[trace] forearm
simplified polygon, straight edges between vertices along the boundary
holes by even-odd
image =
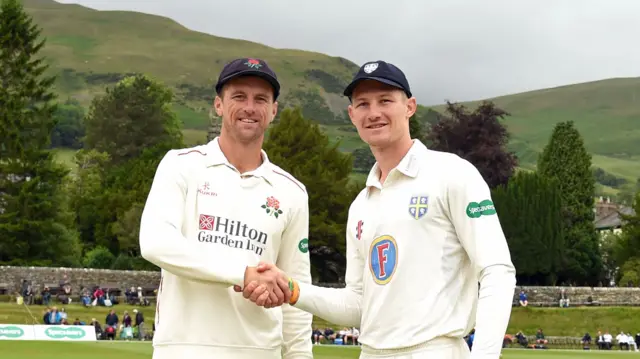
[[[498,359],[500,354],[504,337],[510,317],[512,300],[516,283],[515,274],[515,269],[511,266],[497,265],[486,268],[482,273],[480,280],[480,291],[476,319],[475,336],[471,355],[471,359]]]
[[[361,303],[362,299],[361,294],[347,287],[338,289],[332,288],[324,288],[305,283],[299,283],[300,291],[300,295],[295,307],[310,313],[334,324],[343,325],[353,327],[359,327],[361,323]]]
[[[225,246],[216,246],[215,250],[207,250],[183,237],[177,229],[163,226],[153,223],[145,223],[144,217],[140,229],[140,248],[142,257],[161,268],[175,275],[194,281],[209,283],[219,283],[242,286],[244,282],[244,275],[247,265],[244,258],[238,258],[239,251],[233,251]]]

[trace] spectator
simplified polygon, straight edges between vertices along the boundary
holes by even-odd
[[[62,317],[60,313],[57,308],[58,307],[53,307],[50,313],[49,320],[49,324],[56,325],[61,324],[62,318]]]
[[[31,284],[28,284],[24,290],[22,294],[24,299],[24,303],[27,305],[32,305],[34,300],[34,295]]]
[[[76,318],[74,322],[73,321],[73,325],[83,325],[81,321],[80,322],[79,318]]]
[[[132,322],[132,319],[128,312],[129,311],[124,311],[123,320],[123,324],[122,337],[127,340],[129,340],[133,338]]]
[[[616,341],[617,341],[620,348],[620,350],[629,350],[629,345],[626,334],[624,332],[620,332],[616,337]]]
[[[636,347],[640,347],[640,332],[636,334],[635,339]]]
[[[519,295],[519,301],[520,305],[524,307],[528,306],[528,299],[527,295],[524,290],[521,290],[520,294]]]
[[[612,347],[612,342],[613,338],[611,334],[607,331],[606,330],[604,336],[603,334],[604,341],[604,345],[606,350],[610,350]]]
[[[84,287],[81,290],[81,299],[83,306],[88,307],[91,305],[91,295],[88,288]]]
[[[97,287],[96,288],[93,294],[94,299],[92,305],[95,306],[95,305],[104,306],[105,295],[103,290],[101,288]]]
[[[106,326],[105,329],[107,329],[112,326],[114,330],[116,330],[119,323],[119,319],[116,313],[115,314],[115,310],[111,310],[107,316],[106,317],[105,322]]]
[[[62,279],[59,284],[60,284],[60,294],[58,294],[58,300],[63,304],[67,305],[71,303],[73,301],[71,300],[72,290],[70,280],[66,274],[64,274]]]
[[[321,331],[316,327],[317,328],[313,328],[312,333],[312,343],[316,345],[321,343],[320,342],[320,341],[323,336]]]
[[[46,326],[47,325],[51,324],[50,320],[51,314],[51,309],[49,308],[47,308],[43,316],[43,322]]]
[[[332,328],[327,327],[324,331],[324,337],[331,343],[333,343],[334,342],[336,338],[336,334]]]
[[[525,348],[529,347],[528,346],[528,340],[526,336],[521,332],[523,331],[518,331],[520,332],[516,333],[515,337],[520,345]]]
[[[48,286],[45,286],[41,294],[43,302],[43,305],[48,306],[49,306],[51,298],[51,294],[50,290]]]
[[[592,339],[589,333],[587,331],[581,340],[581,342],[583,345],[583,349],[588,350],[590,349],[590,345],[592,341]]]
[[[137,327],[138,331],[138,338],[143,341],[145,340],[144,319],[144,318],[143,314],[136,309],[135,310],[134,308],[133,313],[135,313],[135,326]]]
[[[92,318],[92,320],[90,324],[93,325],[95,330],[96,336],[99,340],[102,339],[103,339],[103,332],[101,326],[98,321],[94,318]]]
[[[629,346],[634,348],[634,351],[638,352],[638,347],[635,341],[633,336],[629,333],[626,334],[627,338],[627,342]]]
[[[540,328],[539,328],[536,334],[536,344],[540,344],[544,345],[548,344],[548,342],[545,338],[545,336],[542,329]]]
[[[565,288],[561,289],[559,296],[558,295],[559,306],[563,308],[569,307],[570,301],[567,294],[566,293]]]

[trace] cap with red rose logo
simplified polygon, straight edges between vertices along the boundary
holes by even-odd
[[[276,100],[280,92],[280,85],[275,73],[264,60],[253,58],[240,58],[232,61],[226,65],[225,65],[220,74],[218,81],[215,87],[217,93],[219,94],[223,86],[232,79],[242,76],[256,76],[262,78],[270,83],[274,90],[274,100]]]
[[[412,95],[408,81],[405,75],[399,68],[392,64],[384,61],[367,62],[361,67],[351,82],[344,91],[344,95],[350,98],[356,86],[363,80],[372,80],[396,87],[404,91],[408,97],[412,97]]]

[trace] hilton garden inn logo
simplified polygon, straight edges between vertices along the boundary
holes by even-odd
[[[199,226],[198,241],[206,243],[221,244],[232,248],[248,250],[260,255],[264,252],[268,239],[267,233],[254,228],[249,227],[247,224],[240,221],[212,215],[199,214]]]

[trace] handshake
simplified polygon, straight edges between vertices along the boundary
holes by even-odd
[[[261,262],[255,267],[247,267],[245,271],[244,280],[244,289],[237,285],[233,287],[235,292],[242,292],[244,297],[259,306],[266,308],[271,308],[280,306],[285,303],[295,303],[299,292],[296,282],[289,279],[285,273],[274,265]]]

